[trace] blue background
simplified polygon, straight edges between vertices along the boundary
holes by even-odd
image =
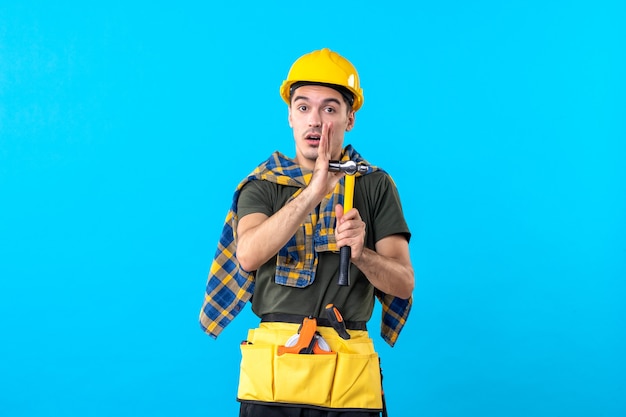
[[[0,416],[236,416],[236,389],[240,341],[257,322],[248,307],[216,341],[201,333],[197,320],[207,273],[233,190],[240,179],[275,149],[293,155],[293,140],[278,88],[295,58],[326,46],[348,57],[359,68],[366,101],[347,140],[372,162],[387,169],[397,182],[413,235],[410,246],[416,277],[415,302],[411,317],[396,347],[390,350],[377,334],[379,310],[370,323],[382,361],[391,416],[625,416],[626,412],[626,4],[621,1],[476,1],[336,3],[212,2],[23,2],[3,2],[0,11]]]

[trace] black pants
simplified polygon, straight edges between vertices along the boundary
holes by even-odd
[[[241,402],[239,417],[380,417],[380,412],[339,412],[319,410],[317,409],[292,407],[278,406],[270,406]]]

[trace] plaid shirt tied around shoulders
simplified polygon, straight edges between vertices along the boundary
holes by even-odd
[[[303,173],[300,166],[279,152],[274,152],[270,158],[256,168],[238,185],[234,194],[231,207],[227,215],[208,277],[205,296],[200,315],[200,324],[204,331],[215,338],[235,318],[252,296],[255,285],[255,274],[241,269],[236,258],[237,202],[241,190],[246,183],[255,180],[264,180],[283,185],[300,187],[291,199],[295,198],[309,182],[313,173],[309,172]],[[335,218],[335,204],[343,204],[343,193],[344,183],[343,178],[334,191],[321,202],[319,214],[312,212],[296,233],[278,253],[275,281],[279,284],[296,287],[304,287],[311,284],[315,278],[318,252],[337,250],[334,234]],[[412,298],[405,300],[375,290],[376,296],[382,305],[381,336],[390,346],[394,345],[408,317],[412,303]],[[366,163],[350,144],[343,151],[342,161],[349,160]],[[369,173],[377,169],[370,166]]]

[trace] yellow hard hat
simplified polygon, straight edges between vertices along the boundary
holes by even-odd
[[[292,85],[296,83],[327,84],[345,88],[353,95],[354,99],[352,108],[355,112],[362,106],[364,98],[362,89],[360,87],[359,77],[355,67],[346,59],[337,53],[327,48],[323,49],[314,51],[304,55],[297,59],[291,67],[286,80],[284,80],[280,88],[280,94],[284,101],[289,105]]]

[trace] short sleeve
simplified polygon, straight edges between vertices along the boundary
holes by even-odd
[[[379,171],[368,175],[364,178],[370,177],[366,185],[367,189],[367,203],[372,221],[373,233],[373,241],[376,242],[388,236],[398,234],[403,235],[409,242],[411,235],[409,228],[404,216],[403,210],[399,194],[396,185],[388,174],[384,172]]]
[[[272,191],[272,183],[260,180],[253,180],[245,184],[241,190],[237,204],[237,213],[239,218],[241,218],[248,214],[255,213],[263,213],[269,217],[273,214]]]

